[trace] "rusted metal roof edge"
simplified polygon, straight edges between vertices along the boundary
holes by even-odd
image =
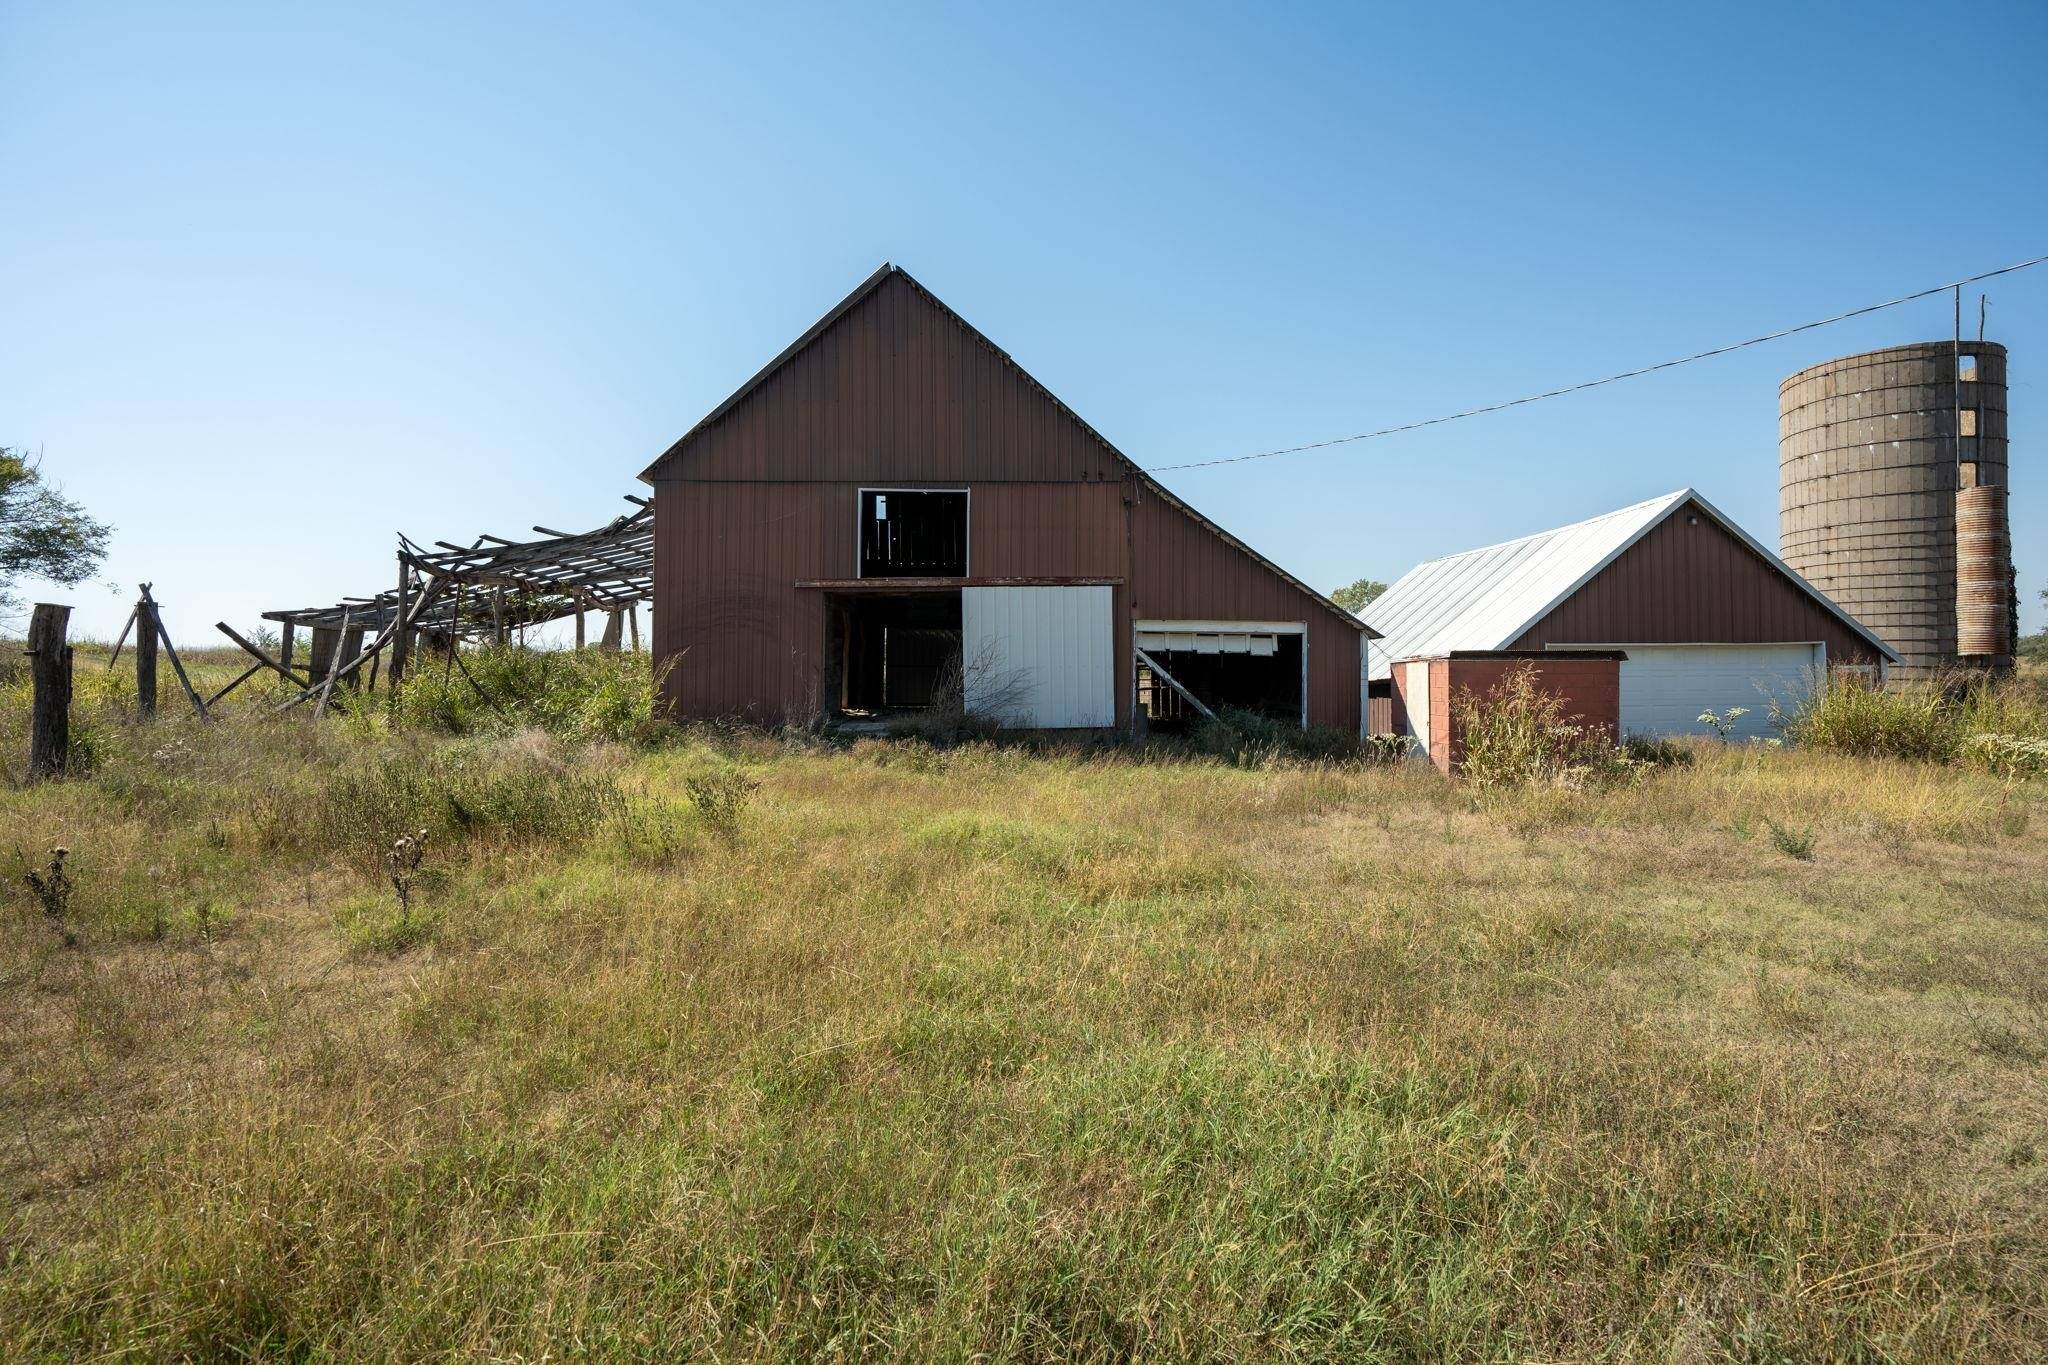
[[[882,265],[809,328],[674,442],[637,477],[652,485],[656,472],[698,434],[719,420],[814,341],[890,276],[902,272],[889,261]]]

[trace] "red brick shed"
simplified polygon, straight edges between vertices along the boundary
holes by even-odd
[[[1463,739],[1457,723],[1454,699],[1463,692],[1482,698],[1493,694],[1513,671],[1527,669],[1538,689],[1561,699],[1566,721],[1601,734],[1612,744],[1620,741],[1620,669],[1627,655],[1620,651],[1457,651],[1442,656],[1396,660],[1391,667],[1393,733],[1412,733],[1438,769],[1449,774],[1463,763]]]

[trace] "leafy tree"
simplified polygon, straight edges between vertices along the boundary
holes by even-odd
[[[1362,578],[1331,593],[1332,600],[1349,612],[1357,613],[1387,590],[1387,584],[1376,580]]]
[[[2017,641],[2017,653],[2020,657],[2039,663],[2048,664],[2048,628],[2031,635],[2023,636]],[[2048,606],[2048,589],[2043,589],[2040,595],[2044,606]]]
[[[111,527],[88,516],[81,506],[44,481],[38,467],[18,450],[0,446],[0,615],[14,615],[21,604],[11,591],[17,578],[32,576],[69,586],[89,578],[105,558]]]

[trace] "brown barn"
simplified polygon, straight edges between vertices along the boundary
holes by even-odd
[[[1621,650],[1619,720],[1625,734],[1705,733],[1702,712],[1744,708],[1733,732],[1745,738],[1771,735],[1774,715],[1798,706],[1830,669],[1857,669],[1879,679],[1897,654],[1691,488],[1571,525],[1427,562],[1408,572],[1365,610],[1382,637],[1371,646],[1372,730],[1405,733],[1415,727],[1392,696],[1391,672],[1460,651]]]
[[[679,716],[802,724],[880,719],[960,698],[966,709],[1021,728],[1102,729],[1182,722],[1199,707],[1241,706],[1307,724],[1360,730],[1364,624],[1175,498],[905,271],[886,264],[672,446],[642,475],[655,489],[653,646],[666,698]]]

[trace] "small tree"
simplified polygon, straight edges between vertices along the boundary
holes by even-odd
[[[2031,635],[2023,636],[2017,641],[2017,652],[2020,657],[2043,663],[2048,663],[2048,628]],[[2040,594],[2043,605],[2048,607],[2048,589],[2043,589]]]
[[[16,580],[27,575],[70,586],[89,578],[104,559],[111,528],[87,515],[83,508],[43,480],[40,469],[18,450],[0,446],[0,616],[13,616],[21,605],[11,590]]]
[[[1362,578],[1352,583],[1337,589],[1330,594],[1332,600],[1342,608],[1356,614],[1386,591],[1388,587],[1386,583],[1366,578]]]

